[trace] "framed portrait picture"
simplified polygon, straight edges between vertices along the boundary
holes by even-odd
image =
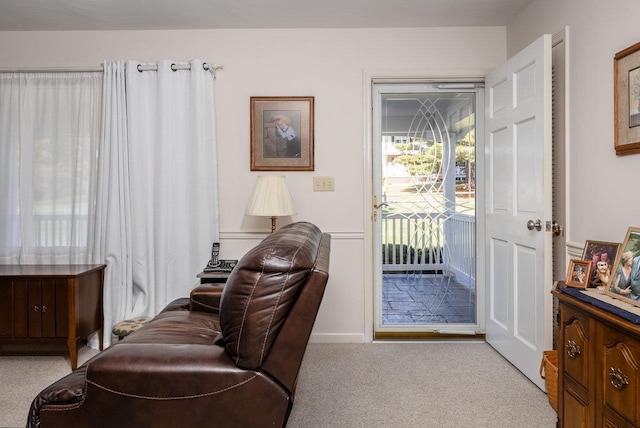
[[[640,306],[640,228],[630,227],[627,232],[625,239],[619,251],[614,264],[610,281],[604,292],[609,295],[616,298],[621,299],[636,306]]]
[[[292,97],[250,97],[251,134],[251,171],[314,171],[314,97],[308,96],[294,96]]]
[[[589,277],[591,273],[592,261],[572,259],[569,264],[566,281],[567,286],[582,288],[587,288],[588,284]]]
[[[640,153],[640,42],[615,54],[614,59],[614,144],[617,156],[635,153]]]
[[[592,271],[589,278],[588,287],[606,286],[610,281],[611,274],[618,251],[620,247],[620,243],[587,240],[582,255],[582,260],[588,260],[592,261]]]

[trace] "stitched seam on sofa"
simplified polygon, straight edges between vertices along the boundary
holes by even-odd
[[[259,361],[259,365],[261,365],[263,361],[266,347],[267,340],[278,308],[286,285],[290,276],[289,273],[291,269],[291,265],[288,271],[286,277],[282,284],[280,293],[275,303],[268,326],[267,327],[266,333],[264,336],[263,343],[261,349]]]
[[[272,327],[274,318],[278,308],[287,283],[290,277],[290,274],[293,269],[294,262],[302,247],[308,238],[308,232],[307,237],[299,246],[294,253],[290,260],[289,270],[286,273],[286,277],[282,285],[280,293],[277,300],[273,311],[272,312],[270,321],[268,325],[267,330],[263,342],[259,360],[259,364],[261,365],[263,361],[266,348],[266,344]]]
[[[252,287],[250,295],[245,303],[245,307],[243,313],[241,324],[239,329],[237,342],[236,345],[236,356],[233,360],[237,363],[240,358],[240,351],[241,339],[243,334],[245,322],[247,317],[247,313],[258,283],[260,279],[264,275],[265,259],[267,257],[263,257],[260,275],[255,281]]]
[[[234,385],[218,391],[214,391],[207,393],[189,395],[174,397],[157,397],[134,394],[113,390],[115,389],[108,388],[89,380],[88,382],[97,387],[108,392],[118,395],[134,398],[158,401],[171,401],[207,397],[223,393],[244,385],[258,377],[258,374],[254,374],[251,378]]]
[[[40,412],[45,411],[65,411],[74,409],[79,407],[83,404],[84,400],[80,401],[80,402],[72,404],[55,404],[51,403],[43,405],[41,409],[40,408]]]

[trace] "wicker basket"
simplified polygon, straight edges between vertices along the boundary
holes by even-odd
[[[556,412],[558,412],[558,350],[549,350],[543,352],[543,356],[540,368],[540,377],[545,380],[549,403]]]

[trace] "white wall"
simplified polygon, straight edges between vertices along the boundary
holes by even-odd
[[[618,0],[611,2],[596,0],[534,0],[521,15],[507,26],[508,55],[511,56],[544,33],[555,33],[568,25],[568,82],[569,88],[568,105],[568,189],[567,193],[569,209],[566,227],[568,253],[580,256],[585,240],[622,242],[629,226],[640,227],[640,197],[635,191],[640,163],[640,155],[616,156],[613,144],[614,135],[613,80],[613,58],[616,53],[640,41],[638,26],[640,3],[636,0]]]
[[[104,59],[134,59],[149,61],[166,58],[180,60],[199,58],[225,65],[216,83],[222,244],[221,257],[237,258],[254,245],[270,226],[270,219],[245,217],[244,208],[258,173],[249,171],[249,96],[273,96],[306,95],[315,96],[315,172],[285,172],[299,214],[278,223],[302,220],[311,221],[333,236],[330,280],[314,332],[314,340],[349,341],[368,340],[372,324],[371,265],[369,206],[371,185],[365,137],[365,95],[363,81],[376,76],[416,76],[433,77],[470,75],[477,76],[493,68],[506,59],[506,35],[504,27],[484,28],[293,30],[234,30],[91,32],[0,32],[0,67],[97,66]],[[335,177],[335,192],[312,192],[312,179],[314,175]],[[209,255],[202,254],[203,267]]]

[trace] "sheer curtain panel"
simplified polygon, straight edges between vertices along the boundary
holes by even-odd
[[[93,215],[96,181],[97,146],[100,134],[102,73],[0,73],[0,264],[53,264],[86,263],[91,259],[88,251],[90,232],[90,219]]]
[[[127,61],[124,68],[125,92],[115,82],[122,78],[121,64],[105,63],[105,78],[111,82],[109,90],[105,82],[102,170],[118,176],[102,175],[98,203],[102,234],[115,234],[98,245],[95,257],[105,256],[109,270],[116,265],[105,284],[105,331],[110,331],[113,324],[121,319],[138,316],[152,316],[175,298],[187,296],[197,282],[196,276],[208,261],[212,241],[219,239],[217,202],[218,194],[213,77],[203,66],[202,61],[193,60],[189,70],[171,71],[172,61],[158,61],[158,71],[138,71],[138,61]],[[108,77],[110,67],[121,77]]]

